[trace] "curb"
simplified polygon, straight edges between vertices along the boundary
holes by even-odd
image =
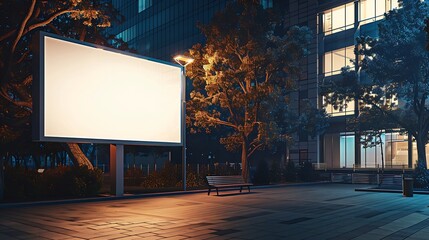
[[[356,191],[365,192],[372,192],[389,193],[398,193],[402,194],[403,192],[402,190],[390,189],[384,189],[366,188],[358,188],[354,190]],[[413,194],[416,194],[429,195],[429,191],[413,191]]]

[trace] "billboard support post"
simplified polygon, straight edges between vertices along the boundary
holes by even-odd
[[[110,180],[111,194],[112,194],[119,197],[119,196],[123,196],[124,192],[124,145],[120,144],[115,145],[111,144],[110,147]]]
[[[186,149],[187,151],[186,138],[186,71],[186,66],[190,64],[195,60],[191,58],[183,55],[178,55],[173,58],[176,62],[182,66],[181,75],[182,73],[182,112],[183,110],[182,119],[182,143],[183,141],[182,150],[182,170],[183,186],[183,190],[186,191],[187,189],[186,174],[187,176],[187,156]]]
[[[182,168],[183,186],[183,190],[186,191],[187,189],[187,183],[186,179],[187,175],[187,166],[186,139],[186,101],[184,97],[183,102],[183,116],[182,135],[183,142],[182,151]],[[183,67],[183,81],[186,81],[184,70],[185,72],[185,70]]]

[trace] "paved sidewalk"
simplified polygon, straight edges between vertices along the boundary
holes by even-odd
[[[387,193],[355,192],[354,189],[363,185],[323,184],[314,185],[253,189],[251,193],[235,194],[239,191],[222,192],[222,196],[208,196],[204,193],[119,200],[55,205],[22,207],[6,209],[0,209],[0,240],[13,239],[289,239],[369,239],[413,239],[418,240],[429,239],[429,195],[415,195],[411,198],[404,198],[401,194]]]

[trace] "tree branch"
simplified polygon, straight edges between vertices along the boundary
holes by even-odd
[[[52,15],[52,16],[45,20],[34,24],[29,26],[28,28],[24,33],[24,34],[27,33],[32,30],[36,28],[44,26],[48,24],[54,20],[56,18],[64,14],[69,13],[75,13],[80,12],[79,10],[75,10],[67,9],[68,10],[63,10]]]
[[[397,123],[400,125],[404,126],[404,128],[409,128],[408,124],[407,124],[402,121],[397,117],[395,115],[388,111],[384,111],[383,109],[373,102],[372,100],[367,101],[367,102],[384,114],[388,115],[390,117]],[[361,98],[359,98],[362,100],[365,100]],[[414,133],[415,135],[415,132]]]
[[[258,149],[264,145],[265,144],[261,143],[257,145],[247,154],[248,159],[257,149]]]
[[[10,52],[12,53],[11,56],[15,51],[16,47],[19,41],[24,34],[24,30],[28,21],[33,13],[35,7],[36,1],[37,0],[32,0],[32,2],[28,12],[26,16],[21,24],[16,37],[13,44]]]
[[[16,62],[16,64],[18,64],[25,60],[25,59],[28,55],[30,51],[28,51],[24,52],[24,53]]]
[[[1,96],[8,101],[13,104],[20,107],[24,107],[28,108],[28,111],[32,112],[32,104],[31,102],[21,101],[17,101],[13,99],[11,99],[7,92],[6,92],[4,88],[1,88],[0,91],[0,96]]]
[[[232,123],[216,118],[215,117],[207,116],[207,118],[216,124],[221,125],[228,126],[233,128],[237,130],[238,130],[238,127]]]

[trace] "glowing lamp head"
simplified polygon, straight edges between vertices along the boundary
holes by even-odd
[[[191,58],[183,55],[178,55],[174,57],[174,59],[176,62],[182,66],[186,67],[186,66],[190,64],[195,60]]]

